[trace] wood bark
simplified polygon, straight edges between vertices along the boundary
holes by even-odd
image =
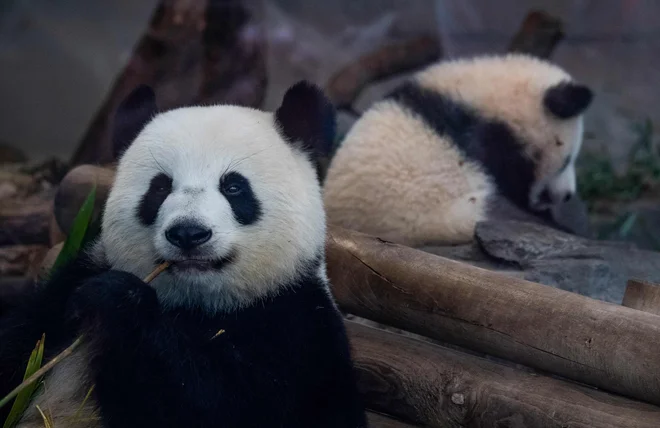
[[[443,53],[440,39],[434,35],[421,35],[405,41],[392,43],[381,47],[358,58],[354,61],[341,68],[332,75],[325,87],[325,91],[337,108],[353,112],[353,105],[365,87],[379,81],[410,72],[430,64],[440,59]],[[524,53],[543,58],[549,58],[559,42],[564,38],[563,24],[560,19],[542,11],[531,11],[525,18],[509,45],[506,51]]]
[[[19,199],[3,200],[0,209],[0,246],[17,245],[48,244],[49,240],[49,223],[52,206],[52,191],[48,190],[24,199]]]
[[[362,234],[330,226],[327,244],[328,273],[332,284],[332,290],[342,310],[374,321],[549,372],[620,394],[660,405],[660,341],[652,339],[660,337],[660,317],[639,311],[482,269],[402,246],[393,244]]]
[[[368,406],[429,427],[520,428],[579,428],[648,428],[660,426],[660,408],[613,395],[568,382],[523,371],[474,356],[361,325],[348,321],[347,324],[359,377],[359,386]]]
[[[660,315],[660,285],[651,283],[646,281],[636,280],[629,280],[625,292],[622,305],[628,307],[657,315]]]
[[[265,40],[261,30],[251,20],[249,12],[240,0],[161,0],[151,18],[148,28],[138,43],[129,62],[119,76],[92,121],[71,160],[72,165],[87,163],[110,163],[114,161],[110,133],[114,113],[117,106],[131,90],[140,84],[148,84],[155,89],[160,109],[168,109],[185,105],[225,102],[257,107],[261,105],[265,92],[266,83]]]
[[[326,93],[337,108],[351,110],[354,102],[365,87],[380,80],[411,71],[437,60],[442,55],[441,42],[436,36],[423,35],[405,41],[393,43],[382,47],[361,57],[337,71],[329,80],[325,88]]]
[[[549,58],[557,45],[565,36],[562,22],[557,18],[547,13],[540,11],[532,11],[527,15],[520,28],[512,40],[508,48],[508,52],[515,52],[524,53],[543,58]]]
[[[43,259],[49,249],[47,245],[15,245],[13,246],[4,246],[0,247],[0,277],[9,276],[20,276],[30,272],[28,271]]]

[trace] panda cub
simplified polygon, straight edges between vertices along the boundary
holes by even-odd
[[[115,144],[128,146],[119,161],[114,184],[105,205],[99,238],[87,252],[56,272],[28,301],[0,321],[0,397],[20,383],[26,362],[37,339],[45,332],[46,361],[67,347],[81,331],[88,341],[51,371],[18,427],[44,427],[36,405],[59,426],[74,427],[366,427],[365,414],[358,397],[349,346],[341,316],[330,295],[325,266],[325,213],[312,155],[331,143],[335,120],[333,108],[318,88],[302,81],[289,89],[275,114],[237,106],[188,107],[157,113],[153,91],[146,87],[137,88],[120,106],[115,120]],[[141,280],[164,260],[173,264],[148,285]],[[3,421],[9,409],[3,408],[0,417]],[[82,404],[91,389],[91,398]]]
[[[526,211],[541,213],[572,197],[576,190],[575,161],[582,143],[583,114],[592,101],[592,90],[576,82],[564,71],[551,63],[521,54],[499,55],[441,62],[419,72],[381,101],[373,105],[352,127],[331,161],[324,183],[324,201],[329,222],[410,246],[443,243],[463,243],[472,240],[476,223],[485,219],[496,196],[502,196]]]

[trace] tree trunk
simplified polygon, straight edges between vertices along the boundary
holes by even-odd
[[[130,60],[116,81],[90,125],[72,158],[71,165],[86,163],[110,163],[114,161],[111,140],[112,119],[117,106],[138,84],[149,84],[156,91],[159,108],[168,109],[185,105],[225,102],[255,107],[260,106],[265,95],[266,75],[264,37],[259,27],[251,21],[249,12],[240,0],[161,0],[152,16],[148,28],[140,40]]]

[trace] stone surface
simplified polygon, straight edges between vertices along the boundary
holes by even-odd
[[[536,282],[606,301],[621,304],[627,281],[632,278],[656,282],[660,282],[660,253],[638,249],[631,244],[607,241],[597,241],[557,231],[546,226],[527,222],[498,220],[479,223],[476,232],[476,241],[470,245],[447,247],[425,247],[420,249],[439,255],[485,268],[500,271]]]

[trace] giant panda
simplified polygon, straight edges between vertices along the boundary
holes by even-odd
[[[554,207],[572,197],[576,191],[575,161],[582,143],[583,115],[594,97],[591,89],[575,80],[565,71],[552,63],[522,54],[506,54],[450,60],[434,64],[416,73],[381,100],[372,105],[351,128],[330,162],[324,184],[324,201],[329,222],[403,244],[417,247],[432,244],[460,244],[472,240],[476,223],[486,218],[495,201],[503,199],[526,211],[543,218]]]
[[[115,181],[105,205],[99,237],[81,256],[53,272],[50,279],[13,312],[0,320],[0,397],[20,383],[28,357],[38,338],[45,332],[46,361],[67,347],[82,332],[84,344],[49,372],[18,427],[44,427],[39,408],[59,426],[76,427],[366,427],[365,414],[358,395],[349,346],[342,318],[331,296],[325,266],[325,215],[313,155],[331,141],[335,118],[332,106],[317,87],[303,81],[289,88],[275,113],[228,105],[183,107],[163,112],[157,111],[154,94],[147,86],[135,89],[117,110],[114,137],[117,147],[128,146],[119,158]],[[164,260],[173,264],[148,285],[142,279]],[[9,408],[3,408],[0,417],[4,420]]]

